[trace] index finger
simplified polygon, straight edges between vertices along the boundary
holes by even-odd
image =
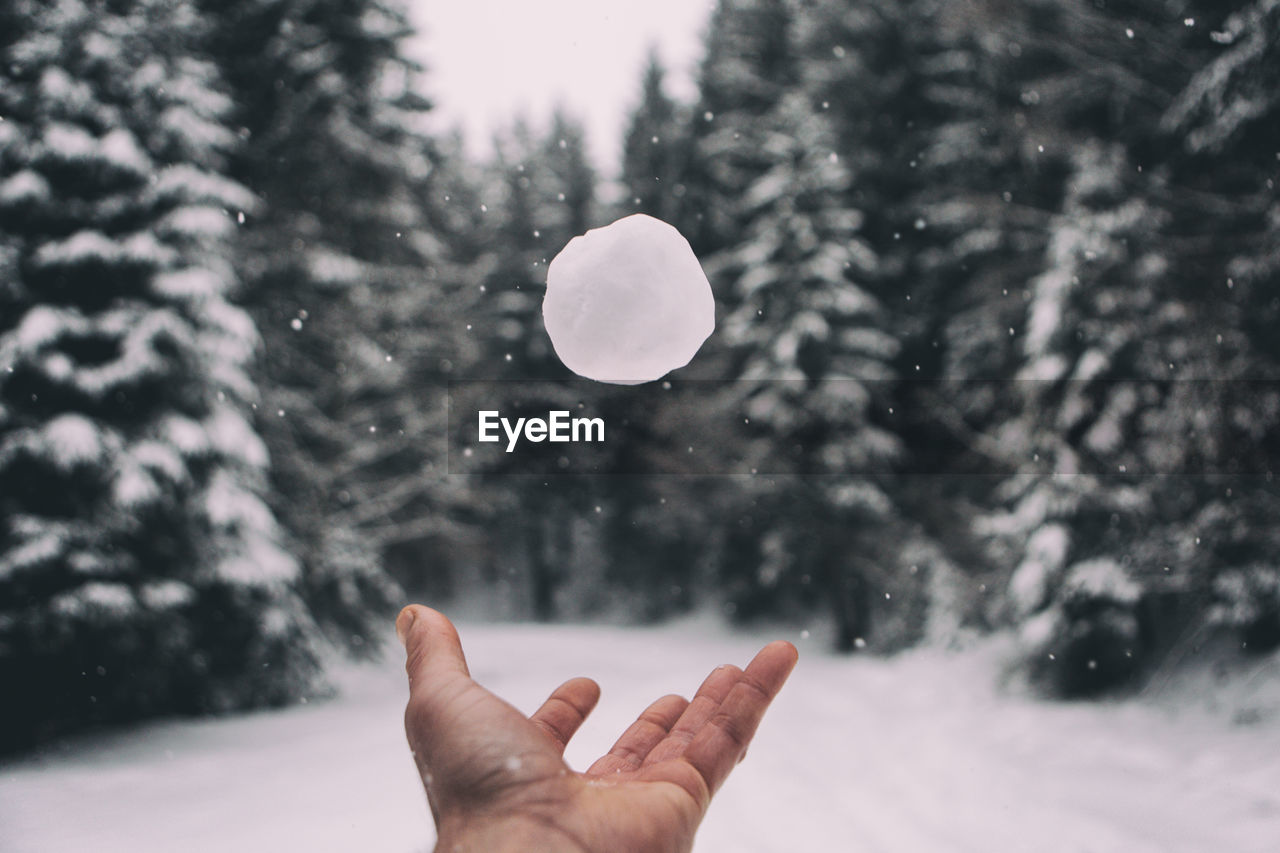
[[[798,652],[791,643],[776,640],[758,653],[703,728],[695,735],[684,753],[684,757],[705,780],[709,793],[714,794],[744,754],[765,712],[784,684],[798,660]]]

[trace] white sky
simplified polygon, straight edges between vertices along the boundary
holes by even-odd
[[[692,96],[694,67],[701,53],[701,40],[714,0],[404,0],[421,36],[410,52],[428,64],[427,94],[435,100],[437,120],[442,126],[461,125],[472,153],[488,154],[493,132],[521,114],[540,128],[558,103],[585,124],[594,161],[604,177],[613,177],[619,160],[624,119],[638,101],[645,56],[650,45],[655,43],[668,70],[667,93],[685,100]]]

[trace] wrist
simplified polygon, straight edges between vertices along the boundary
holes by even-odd
[[[569,833],[557,827],[535,819],[523,817],[510,817],[496,818],[474,817],[441,822],[435,849],[436,853],[588,853],[586,847]]]

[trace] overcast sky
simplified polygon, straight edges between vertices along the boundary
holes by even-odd
[[[667,93],[685,99],[693,94],[692,74],[701,51],[701,36],[715,0],[409,0],[405,0],[420,34],[412,53],[429,64],[428,93],[437,103],[437,120],[445,125],[461,124],[473,153],[488,154],[492,132],[522,113],[540,127],[556,104],[562,104],[586,124],[592,155],[605,176],[613,176],[620,158],[621,136],[626,115],[638,100],[641,77],[648,46],[655,43],[669,71]]]

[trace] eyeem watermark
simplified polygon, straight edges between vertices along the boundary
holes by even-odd
[[[597,476],[622,475],[839,477],[941,475],[1008,477],[1013,474],[1134,478],[1148,476],[1260,476],[1269,484],[1280,472],[1275,438],[1259,443],[1254,434],[1272,435],[1280,418],[1280,380],[1146,379],[1090,380],[848,380],[669,380],[621,387],[583,380],[450,380],[447,386],[446,474],[465,476]],[[940,444],[916,455],[900,453],[882,437],[897,430],[917,430],[930,419],[941,422]],[[1099,428],[1065,433],[1050,402],[1074,395],[1096,407],[1081,414]],[[983,418],[993,399],[1011,401],[1022,408],[1013,428],[995,416]],[[1114,447],[1091,436],[1117,433],[1137,436]],[[1131,408],[1109,407],[1098,401],[1123,392]],[[814,412],[823,413],[822,430],[798,430]],[[1194,435],[1193,442],[1171,442],[1166,437],[1179,430]],[[1052,452],[1058,445],[1074,447],[1071,455]],[[917,400],[914,408],[899,404],[902,398]]]
[[[603,419],[598,417],[572,417],[569,410],[550,411],[546,418],[534,417],[519,417],[513,422],[495,410],[480,410],[478,414],[478,441],[490,443],[500,441],[502,437],[498,433],[499,426],[506,437],[506,453],[512,453],[522,437],[529,442],[576,443],[604,442],[605,426]]]

